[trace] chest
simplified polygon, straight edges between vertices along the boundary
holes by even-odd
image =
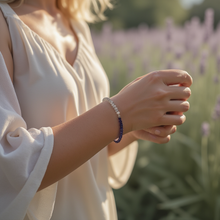
[[[73,24],[73,29],[77,29],[78,44],[77,55],[73,65],[69,65],[66,59],[62,58],[61,53],[55,47],[50,39],[55,35],[54,42],[58,39],[56,34],[57,28],[53,26],[49,30],[45,30],[46,25],[42,24],[42,29],[37,23],[34,27],[34,21],[30,21],[33,17],[29,20],[25,17],[19,16],[19,18],[9,17],[9,28],[11,31],[11,37],[14,61],[14,85],[15,89],[21,109],[22,115],[27,124],[28,128],[34,127],[39,128],[43,126],[54,126],[69,120],[83,113],[101,102],[103,96],[108,96],[109,90],[108,80],[97,58],[90,41],[87,40],[85,26],[80,23]],[[69,34],[67,28],[64,36]],[[51,37],[49,34],[51,31]]]
[[[15,10],[19,17],[28,27],[51,45],[68,63],[72,65],[76,59],[78,47],[78,38],[76,34],[72,28],[67,20],[58,12],[54,17],[49,15],[44,12],[40,11],[30,11],[26,5]]]

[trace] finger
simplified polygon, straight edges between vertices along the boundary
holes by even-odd
[[[161,125],[180,125],[184,123],[186,119],[185,115],[173,115],[165,114],[161,119],[160,121]]]
[[[176,126],[172,125],[168,125],[166,126],[162,126],[150,128],[146,130],[144,130],[154,135],[160,136],[161,137],[165,137],[176,132],[177,129]]]
[[[174,86],[170,86],[169,85],[168,90],[170,93],[170,99],[175,100],[186,100],[190,97],[191,93],[191,91],[189,87],[184,87]]]
[[[168,112],[165,114],[176,115],[181,115],[179,116],[183,115],[183,112]]]
[[[182,86],[189,87],[191,86],[193,81],[191,76],[185,71],[181,70],[176,70],[173,69],[169,70],[165,70],[157,71],[157,72],[161,77],[165,85],[171,85],[180,84]]]
[[[185,101],[173,100],[171,100],[167,106],[166,110],[169,114],[170,111],[171,113],[176,112],[185,112],[189,110],[190,106],[189,102]]]
[[[139,137],[140,139],[149,141],[159,144],[164,144],[170,141],[171,138],[170,135],[166,136],[167,137],[162,137],[155,135],[143,130],[140,135]]]

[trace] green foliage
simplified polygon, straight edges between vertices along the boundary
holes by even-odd
[[[108,10],[106,13],[109,22],[112,23],[113,27],[118,29],[123,28],[128,29],[126,28],[136,27],[142,23],[146,23],[149,26],[158,26],[164,25],[164,20],[168,17],[172,17],[177,24],[182,23],[186,19],[187,13],[183,8],[178,0],[171,0],[167,1],[155,0],[118,0],[115,4],[115,8],[112,10]],[[92,27],[100,28],[102,26],[102,22],[96,25],[92,25]]]
[[[204,12],[205,12],[207,8],[212,8],[214,10],[215,14],[215,18],[214,23],[216,28],[219,23],[220,19],[220,6],[219,1],[215,0],[204,0],[201,4],[195,5],[191,8],[189,12],[188,19],[190,19],[195,16],[199,17],[202,22],[204,17]]]
[[[105,28],[101,34],[94,37],[98,55],[109,77],[113,95],[129,82],[139,76],[158,69],[176,68],[185,69],[192,75],[194,82],[191,88],[192,94],[189,100],[191,107],[186,114],[187,120],[184,124],[178,127],[178,131],[173,135],[171,140],[168,144],[162,145],[141,141],[136,164],[132,175],[127,185],[121,189],[115,191],[119,220],[184,220],[220,220],[220,150],[219,146],[220,140],[220,112],[219,101],[220,88],[219,84],[220,64],[218,33],[213,33],[207,39],[205,30],[210,30],[192,21],[191,28],[180,29],[173,26],[169,29],[148,29],[144,27],[136,30],[112,32],[110,28]],[[208,132],[202,134],[201,129],[203,122],[207,122],[210,127]]]

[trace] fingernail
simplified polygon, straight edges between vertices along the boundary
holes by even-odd
[[[161,131],[160,133],[160,130],[155,130],[155,134],[158,135],[160,135]]]
[[[189,74],[187,71],[183,70],[181,72],[188,74]]]

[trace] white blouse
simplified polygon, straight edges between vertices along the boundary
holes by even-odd
[[[22,22],[8,4],[0,3],[0,7],[6,19],[10,33],[12,44],[14,68],[14,83],[11,82],[3,57],[0,51],[0,220],[71,220],[116,220],[117,216],[113,193],[111,187],[118,188],[124,185],[129,177],[135,161],[137,150],[137,141],[133,143],[115,155],[108,158],[106,147],[72,173],[56,183],[36,193],[44,176],[53,148],[53,135],[51,127],[72,119],[78,116],[101,102],[104,97],[109,96],[109,83],[105,73],[95,53],[87,23],[71,21],[79,40],[78,52],[73,67],[48,43]]]

